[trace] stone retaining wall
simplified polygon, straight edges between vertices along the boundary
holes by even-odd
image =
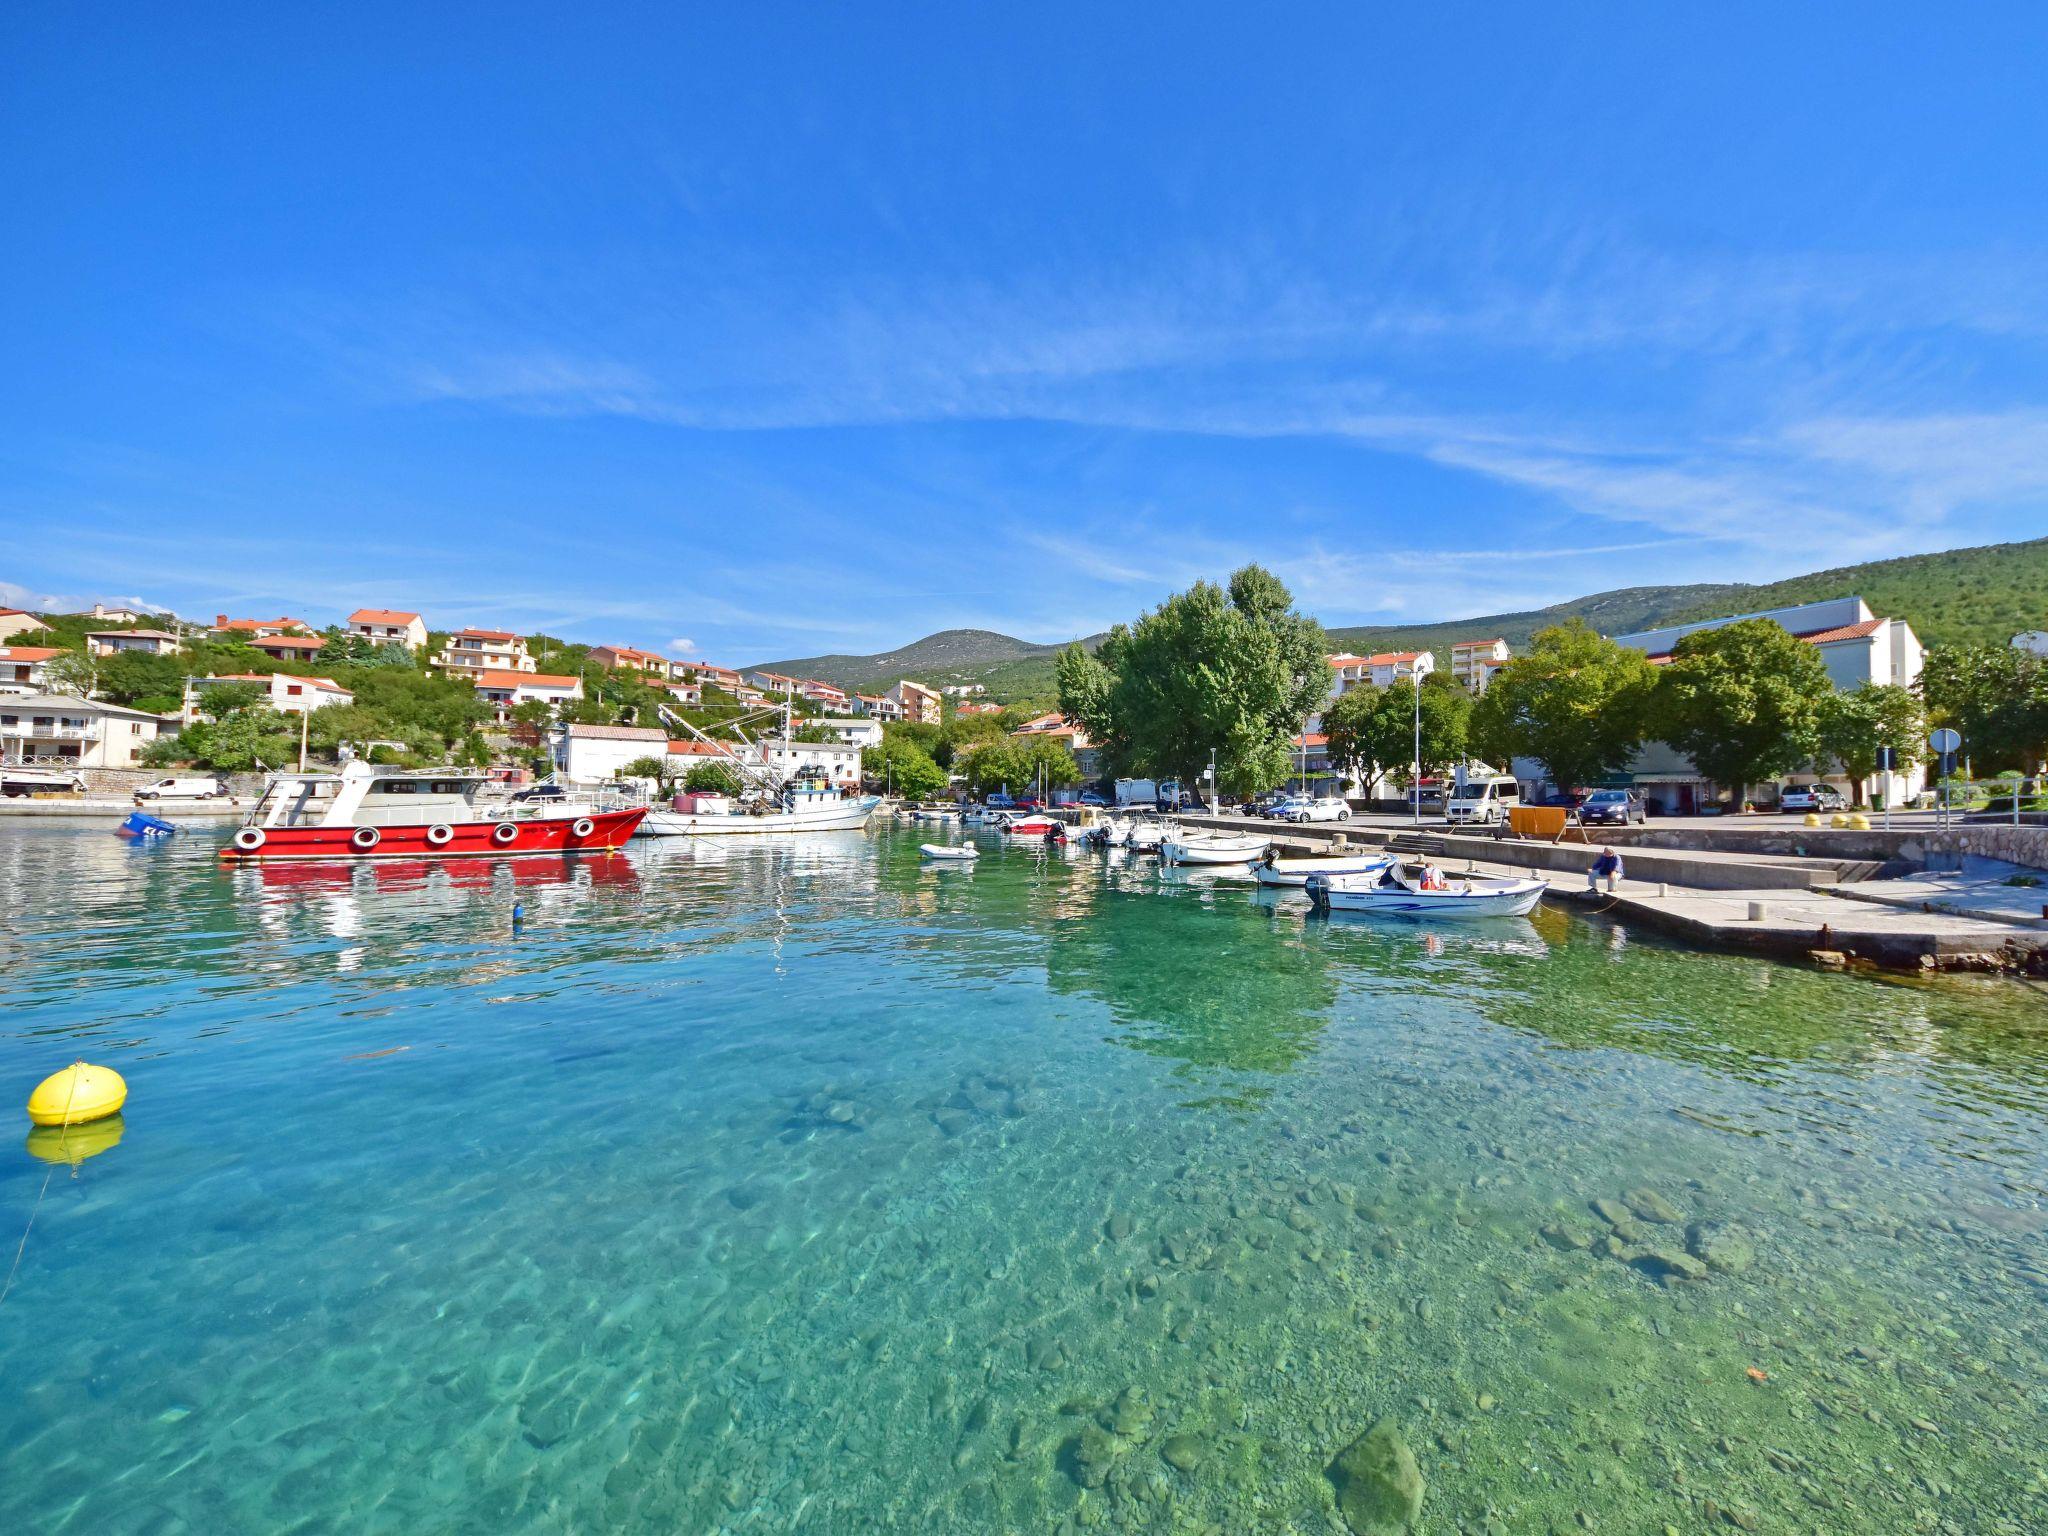
[[[1987,823],[1970,823],[1953,827],[1945,832],[1929,832],[1923,836],[1924,845],[1932,850],[1996,860],[2048,872],[2048,827]]]

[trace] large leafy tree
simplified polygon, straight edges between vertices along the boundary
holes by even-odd
[[[1902,772],[1920,761],[1925,755],[1926,722],[1920,701],[1906,688],[1866,682],[1853,690],[1831,692],[1822,699],[1817,733],[1822,753],[1816,764],[1834,763],[1852,781],[1856,806],[1863,806],[1867,780],[1878,771],[1879,748],[1890,745],[1897,752],[1897,765]]]
[[[1576,619],[1537,632],[1530,651],[1499,668],[1473,708],[1470,744],[1479,755],[1506,766],[1515,756],[1536,759],[1556,784],[1566,788],[1593,785],[1625,768],[1644,739],[1657,682],[1657,669],[1643,653],[1623,647]]]
[[[1934,648],[1926,656],[1919,686],[1931,718],[1960,732],[1973,767],[1979,771],[2015,770],[2032,772],[2048,754],[2048,660],[2008,646],[1982,645]]]
[[[943,793],[949,785],[949,776],[916,741],[898,735],[887,735],[880,746],[865,749],[861,757],[864,778],[885,784],[909,800],[923,799]]]
[[[223,771],[245,771],[261,768],[277,769],[295,761],[298,749],[297,722],[268,709],[249,709],[216,721],[199,720],[176,736],[158,739],[145,753],[145,759],[153,764],[188,762]]]
[[[1280,783],[1289,771],[1291,740],[1327,695],[1331,675],[1325,656],[1327,643],[1320,625],[1296,612],[1286,586],[1255,564],[1233,574],[1227,590],[1202,581],[1131,624],[1115,626],[1092,659],[1075,646],[1062,653],[1058,668],[1061,711],[1102,744],[1111,767],[1191,779],[1217,754],[1222,787],[1245,794]]]
[[[683,786],[686,792],[693,794],[719,794],[736,797],[743,793],[744,788],[742,778],[738,771],[729,764],[720,762],[703,762],[692,766],[684,777]]]
[[[1368,725],[1373,759],[1384,768],[1410,769],[1415,762],[1418,720],[1420,729],[1420,768],[1425,775],[1441,773],[1466,759],[1469,746],[1469,723],[1473,707],[1471,696],[1454,680],[1431,673],[1418,685],[1398,682],[1379,693]]]
[[[176,709],[184,685],[185,671],[178,657],[123,650],[99,660],[96,669],[96,692],[114,703],[157,709]]]
[[[1659,678],[1653,713],[1662,739],[1687,754],[1707,779],[1736,792],[1807,765],[1819,751],[1821,707],[1833,687],[1819,653],[1770,619],[1751,619],[1693,633],[1680,640]]]
[[[1074,756],[1060,741],[1041,737],[1011,737],[978,746],[955,761],[956,766],[976,793],[1005,787],[1014,793],[1024,793],[1042,785],[1050,789],[1080,783],[1082,775]]]
[[[1326,741],[1325,755],[1345,776],[1356,781],[1366,793],[1391,765],[1378,755],[1381,745],[1372,723],[1382,690],[1362,681],[1323,708],[1321,722]]]

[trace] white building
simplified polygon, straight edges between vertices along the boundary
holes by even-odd
[[[848,707],[857,715],[883,721],[901,720],[903,716],[902,706],[895,700],[885,696],[856,693],[848,699]]]
[[[96,657],[105,657],[127,652],[155,655],[170,655],[178,653],[183,647],[175,634],[156,629],[138,628],[87,632],[84,638],[89,652]]]
[[[48,663],[62,653],[60,647],[0,646],[0,693],[21,694],[40,694],[46,689]]]
[[[551,736],[551,754],[557,776],[577,784],[594,784],[615,780],[624,766],[642,757],[663,757],[668,752],[668,738],[664,730],[640,727],[570,723],[555,727]]]
[[[152,616],[123,606],[111,606],[96,602],[91,608],[89,616],[97,620],[109,623],[130,624],[139,623]]]
[[[678,703],[686,707],[697,707],[702,705],[702,686],[694,682],[675,681],[665,685],[664,691]]]
[[[265,690],[270,707],[280,712],[307,714],[324,707],[354,704],[354,694],[331,679],[295,676],[280,673],[266,674],[245,673],[214,676],[201,680],[198,687],[221,683],[246,683],[260,686]]]
[[[903,720],[935,725],[942,723],[941,697],[936,691],[921,684],[906,679],[899,681],[886,691],[886,697],[901,709]]]
[[[410,651],[418,651],[426,645],[429,633],[420,615],[409,611],[374,609],[355,610],[348,618],[344,627],[348,635],[361,638],[380,646],[396,643]]]
[[[785,743],[777,738],[762,743],[764,757],[769,767],[786,778],[793,778],[808,771],[838,787],[858,786],[861,778],[861,747],[848,745],[799,742]]]
[[[882,743],[884,734],[881,722],[871,718],[846,718],[832,717],[813,720],[807,723],[834,731],[842,744],[860,747],[878,746]]]
[[[524,638],[511,632],[466,628],[450,636],[443,650],[431,663],[453,676],[476,676],[487,671],[535,673],[538,665],[530,655]]]
[[[592,648],[588,654],[590,660],[609,669],[639,671],[658,681],[666,681],[680,674],[679,666],[661,654],[631,647],[606,645]]]
[[[830,708],[843,709],[848,707],[849,700],[846,692],[831,684],[816,680],[803,680],[798,684],[800,696],[811,702],[822,704]]]
[[[513,709],[528,703],[542,702],[559,711],[560,705],[584,698],[580,676],[542,674],[532,671],[483,670],[472,677],[477,695],[493,707],[497,721],[502,724],[508,720]],[[459,670],[451,675],[467,675]]]
[[[1475,696],[1485,693],[1493,674],[1511,658],[1510,648],[1504,638],[1457,642],[1450,649],[1451,661],[1450,671],[1453,679]]]
[[[68,769],[133,767],[142,750],[177,722],[128,708],[92,700],[44,695],[0,697],[0,760],[10,764],[33,764]]]
[[[27,611],[9,607],[0,607],[0,640],[7,640],[20,635],[47,632],[50,627]]]
[[[1656,665],[1668,664],[1678,643],[1688,635],[1749,619],[1771,620],[1818,651],[1835,690],[1852,690],[1866,683],[1914,688],[1920,678],[1923,650],[1917,637],[1905,620],[1877,618],[1859,596],[1846,597],[1616,636],[1616,643],[1645,652]],[[1664,742],[1651,742],[1639,750],[1623,778],[1666,814],[1688,814],[1717,801],[1723,791],[1769,804],[1780,785],[1718,786],[1707,781],[1687,756]],[[1924,764],[1908,772],[1876,775],[1869,787],[1884,804],[1899,805],[1918,793],[1927,782]],[[1547,781],[1540,764],[1518,758],[1511,769],[1527,791],[1540,791]],[[1825,777],[1853,797],[1853,786],[1839,773],[1821,775],[1806,771],[1792,773],[1786,783],[1802,783]]]

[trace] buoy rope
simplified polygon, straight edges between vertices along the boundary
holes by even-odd
[[[53,1164],[46,1172],[44,1183],[30,1214],[4,1285],[0,1285],[0,1304],[4,1304],[18,1271],[29,1235],[55,1169]]]
[[[6,1280],[0,1287],[0,1305],[10,1292],[24,1254],[27,1241],[55,1170],[54,1163],[48,1170],[42,1187],[32,1207]],[[78,1069],[86,1064],[82,1061],[75,1062],[61,1130],[67,1130],[80,1076]]]

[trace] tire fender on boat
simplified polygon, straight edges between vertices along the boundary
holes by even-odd
[[[453,840],[454,834],[452,827],[446,824],[436,824],[428,828],[425,835],[427,843],[435,848],[444,847]]]
[[[232,842],[235,849],[242,852],[254,852],[264,845],[266,837],[262,829],[252,826],[246,826],[235,832]]]
[[[371,826],[360,826],[352,832],[349,840],[351,847],[358,851],[367,852],[376,848],[381,841],[381,833],[378,828]]]
[[[578,818],[571,826],[570,830],[573,836],[580,838],[588,838],[595,830],[595,822],[587,816]]]
[[[500,822],[491,832],[491,841],[498,846],[507,846],[518,838],[518,829],[512,822]]]

